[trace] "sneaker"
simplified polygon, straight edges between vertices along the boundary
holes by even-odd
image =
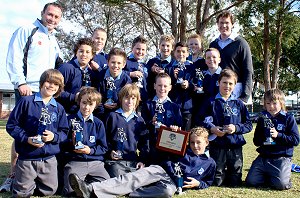
[[[2,184],[0,188],[0,192],[10,192],[11,190],[14,177],[14,175],[12,175],[7,178],[6,179],[3,184]]]

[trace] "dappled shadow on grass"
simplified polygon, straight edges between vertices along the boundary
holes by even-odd
[[[0,130],[3,129],[5,130],[6,126],[7,120],[0,120]]]

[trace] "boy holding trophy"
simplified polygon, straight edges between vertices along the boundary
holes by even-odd
[[[93,116],[93,111],[101,102],[101,94],[92,87],[83,87],[79,93],[78,98],[78,103],[80,110],[75,114],[68,116],[69,124],[69,128],[68,141],[65,142],[64,148],[66,148],[65,158],[69,158],[69,162],[64,166],[64,188],[63,193],[68,196],[73,194],[73,190],[69,184],[69,175],[73,173],[78,174],[81,179],[88,181],[101,181],[110,178],[104,167],[104,157],[107,151],[106,134],[103,122],[97,118]]]
[[[15,171],[15,179],[13,183],[13,197],[31,197],[35,190],[45,196],[52,196],[56,191],[58,186],[57,169],[57,161],[55,155],[60,152],[59,143],[66,140],[68,128],[68,123],[65,110],[54,98],[60,94],[64,85],[64,80],[62,75],[58,70],[50,69],[44,72],[40,78],[40,91],[33,95],[22,97],[10,115],[6,127],[7,132],[15,139],[15,146],[16,150],[19,155]]]
[[[264,103],[265,111],[262,112],[257,124],[254,134],[253,142],[258,147],[257,151],[259,155],[253,162],[247,176],[246,180],[247,184],[253,186],[266,185],[279,190],[283,190],[291,188],[292,185],[291,180],[291,159],[293,155],[294,147],[299,144],[299,134],[297,124],[293,115],[287,113],[285,109],[284,95],[283,92],[278,89],[271,89],[264,94]]]

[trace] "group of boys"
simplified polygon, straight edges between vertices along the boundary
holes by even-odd
[[[64,177],[62,193],[67,196],[77,195],[81,197],[129,195],[135,197],[170,197],[176,192],[180,193],[182,189],[203,189],[213,184],[235,186],[241,185],[243,159],[242,146],[246,143],[242,135],[249,132],[253,129],[247,109],[242,100],[248,99],[249,95],[248,91],[241,90],[239,95],[235,95],[234,88],[241,78],[233,70],[220,68],[221,58],[220,51],[213,47],[206,50],[204,60],[201,56],[201,37],[195,34],[190,36],[187,44],[180,42],[174,44],[174,38],[169,35],[161,36],[159,44],[160,53],[146,63],[143,62],[147,51],[147,41],[142,35],[134,39],[132,45],[132,53],[127,57],[122,49],[112,48],[107,55],[103,51],[107,37],[105,29],[97,28],[92,37],[79,39],[74,48],[74,59],[60,65],[55,69],[46,70],[40,78],[39,89],[34,95],[20,99],[8,120],[7,131],[15,140],[15,148],[19,155],[15,170],[15,176],[12,191],[14,197],[27,197],[35,193],[43,195],[52,195],[57,191],[59,179]],[[182,129],[190,132],[189,146],[183,158],[157,149],[156,144],[158,136],[158,131],[161,126],[166,126],[175,131]],[[210,158],[206,156],[205,149],[210,139]]]

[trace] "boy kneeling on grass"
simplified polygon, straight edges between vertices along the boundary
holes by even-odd
[[[189,147],[184,157],[174,157],[173,160],[163,162],[164,169],[160,166],[156,165],[152,165],[148,167],[139,169],[139,170],[106,180],[102,182],[96,182],[89,184],[82,180],[75,174],[71,174],[69,180],[70,180],[70,184],[75,191],[77,196],[87,198],[92,196],[103,197],[114,197],[129,194],[130,197],[170,197],[176,192],[175,177],[176,171],[174,167],[177,162],[182,170],[183,184],[183,189],[203,189],[209,187],[213,182],[216,166],[214,160],[204,154],[205,149],[208,144],[208,131],[201,127],[191,129],[189,144]]]
[[[19,155],[15,170],[15,178],[13,184],[13,197],[31,197],[35,191],[44,196],[52,196],[56,191],[58,186],[57,169],[57,161],[55,155],[60,152],[59,143],[67,139],[68,123],[65,110],[54,98],[60,94],[64,85],[64,79],[61,73],[57,70],[53,69],[49,69],[42,74],[39,81],[40,87],[40,91],[33,95],[23,97],[17,104],[11,113],[6,126],[7,131],[15,140],[15,146],[16,150]]]

